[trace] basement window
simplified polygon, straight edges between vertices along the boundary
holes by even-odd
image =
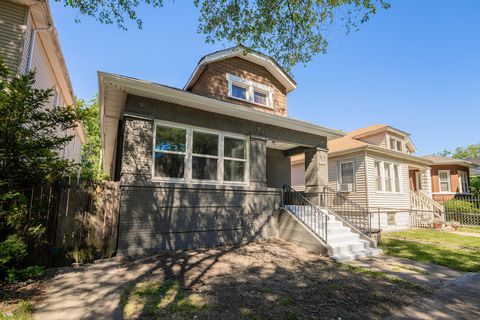
[[[273,108],[273,90],[271,87],[229,74],[227,74],[228,88],[228,93],[229,97],[249,102],[250,103],[259,105],[270,108]]]

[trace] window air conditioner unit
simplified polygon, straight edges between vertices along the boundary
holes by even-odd
[[[351,184],[341,184],[340,187],[340,192],[353,192],[353,184],[349,183]]]

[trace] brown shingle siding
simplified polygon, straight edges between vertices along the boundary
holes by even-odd
[[[208,64],[205,69],[193,85],[190,90],[194,93],[250,107],[266,112],[282,115],[287,115],[286,89],[273,75],[264,68],[253,63],[237,57],[226,59]],[[274,88],[273,103],[273,109],[230,98],[228,96],[228,87],[227,74],[230,74]]]

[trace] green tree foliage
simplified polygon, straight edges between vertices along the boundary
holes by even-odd
[[[81,117],[74,107],[49,107],[48,105],[52,97],[52,90],[42,90],[34,88],[34,74],[30,73],[22,76],[13,76],[6,65],[0,57],[0,252],[0,272],[8,264],[19,262],[25,254],[24,247],[28,244],[35,243],[45,230],[45,226],[40,218],[33,214],[25,195],[30,191],[32,186],[53,181],[58,178],[72,174],[75,166],[72,162],[60,158],[60,151],[73,137],[64,134],[65,130],[74,129]]]
[[[352,30],[357,31],[360,24],[365,22],[381,8],[388,9],[391,5],[385,0],[329,0],[317,1],[281,0],[193,0],[194,4],[200,11],[198,32],[204,34],[207,43],[224,42],[242,44],[253,49],[268,53],[272,56],[287,70],[296,64],[309,62],[317,53],[325,53],[328,45],[327,34],[333,28],[342,30],[347,33]],[[126,29],[126,20],[134,21],[141,29],[142,21],[136,12],[139,5],[147,5],[158,8],[164,5],[165,0],[129,0],[121,1],[87,0],[55,0],[78,10],[80,14],[92,16],[102,23],[111,24],[117,24],[121,29]]]
[[[476,144],[467,145],[466,147],[457,147],[454,151],[450,151],[446,149],[443,151],[439,153],[436,154],[440,156],[450,157],[458,159],[465,159],[480,158],[480,143]]]
[[[88,101],[81,99],[77,99],[77,105],[81,114],[87,139],[87,143],[83,145],[82,149],[81,172],[82,179],[93,180],[99,180],[103,178],[103,174],[101,168],[101,146],[100,123],[100,113],[98,97],[96,97]]]

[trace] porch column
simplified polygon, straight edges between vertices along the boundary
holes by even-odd
[[[267,141],[264,137],[250,136],[250,156],[249,154],[250,161],[250,168],[249,172],[250,176],[250,185],[257,188],[267,188],[266,158],[266,145]]]
[[[420,171],[420,177],[421,181],[422,191],[426,194],[431,198],[432,198],[432,191],[431,174],[431,170],[429,167],[421,170]]]
[[[315,204],[319,204],[319,194],[323,189],[323,187],[328,185],[328,149],[322,148],[313,148],[304,150],[305,158],[305,193],[307,198]]]

